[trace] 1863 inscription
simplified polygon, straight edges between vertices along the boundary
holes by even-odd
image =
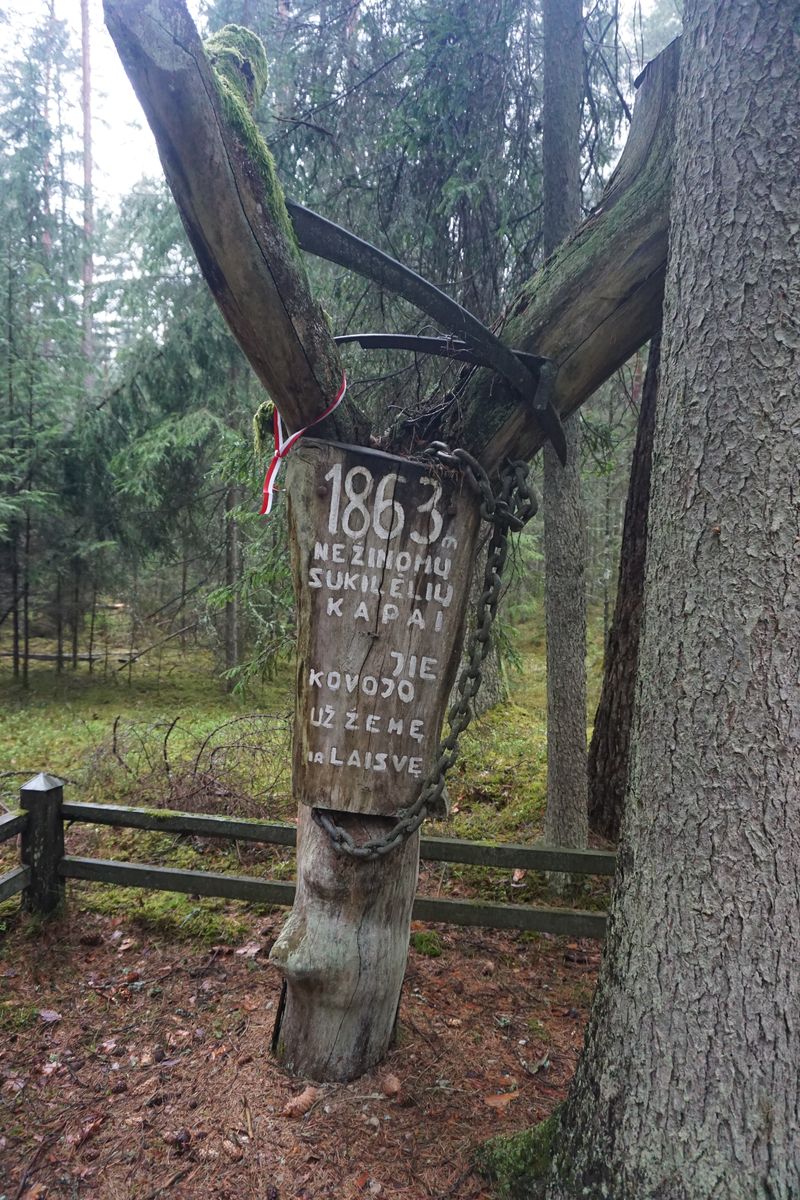
[[[374,451],[305,439],[292,453],[287,474],[293,570],[298,607],[298,670],[293,775],[299,800],[320,807],[390,816],[413,801],[431,767],[459,659],[463,623],[478,530],[477,504],[459,476]]]

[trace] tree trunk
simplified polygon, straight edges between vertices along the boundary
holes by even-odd
[[[25,524],[24,557],[22,591],[22,684],[25,689],[29,687],[30,632],[30,572],[32,532],[30,511],[26,511]]]
[[[20,677],[20,597],[18,543],[19,537],[16,517],[12,517],[10,525],[11,592],[13,675],[14,679]]]
[[[607,641],[603,682],[589,752],[589,823],[593,831],[613,842],[618,840],[627,778],[640,635],[650,492],[651,462],[660,359],[660,334],[651,343],[643,389],[623,527],[615,609]]]
[[[549,1200],[610,1195],[616,1200],[787,1200],[800,1195],[798,1032],[800,1009],[796,967],[800,951],[800,703],[800,513],[797,492],[797,436],[800,425],[800,306],[797,289],[800,134],[796,0],[696,0],[686,8],[660,399],[654,440],[651,514],[635,722],[618,873],[601,978],[582,1057],[566,1109]]]
[[[189,548],[188,536],[185,535],[183,539],[183,549],[181,565],[181,587],[179,604],[176,615],[181,615],[185,612],[188,584],[188,570]],[[180,640],[181,649],[185,649],[186,643],[186,639],[185,634],[182,634]]]
[[[82,348],[86,366],[86,385],[88,390],[92,381],[94,346],[92,302],[94,269],[93,248],[94,225],[93,202],[93,178],[91,95],[91,30],[88,0],[81,0],[81,99],[83,119],[83,232],[84,236],[82,278]]]
[[[548,844],[586,848],[588,833],[588,802],[586,754],[586,685],[585,520],[580,488],[579,416],[575,416],[566,423],[568,454],[566,467],[562,467],[551,447],[544,448],[544,518],[545,604],[547,651],[547,804],[545,818],[545,840]]]
[[[89,674],[93,673],[95,635],[95,631],[97,610],[97,586],[93,581],[92,588],[92,595],[90,615],[88,654]]]
[[[509,699],[508,682],[494,628],[491,634],[491,647],[482,667],[480,687],[472,702],[473,716],[478,718]],[[475,565],[467,608],[464,634],[465,652],[458,672],[467,665],[469,653],[468,648],[469,639],[475,627],[478,602],[485,586],[485,570],[490,530],[484,526]],[[448,704],[449,708],[458,698],[457,686],[454,687]]]
[[[238,488],[233,485],[227,489],[226,500],[225,527],[225,580],[229,598],[225,603],[224,614],[224,640],[226,672],[230,672],[239,665],[239,609],[237,588],[239,583],[239,543],[238,526],[234,513],[238,500]],[[226,678],[226,691],[232,691],[236,681],[227,673]]]
[[[59,674],[63,671],[64,659],[64,626],[62,577],[59,571],[56,580],[55,611],[56,631],[56,669]]]
[[[367,1071],[385,1055],[391,1043],[407,957],[411,914],[418,873],[419,833],[385,859],[364,863],[342,858],[333,849],[327,834],[314,823],[311,807],[301,806],[298,828],[298,887],[292,912],[269,957],[286,977],[285,1007],[276,1024],[273,1048],[279,1060],[295,1074],[319,1080],[347,1081]],[[336,820],[359,841],[387,832],[394,822],[376,817],[339,813]]]
[[[292,914],[271,956],[286,978],[286,1007],[275,1028],[277,1057],[292,1070],[319,1080],[354,1078],[378,1062],[389,1046],[405,967],[411,908],[418,877],[418,832],[375,861],[355,861],[338,852],[308,811],[312,806],[350,832],[358,844],[390,832],[399,814],[416,801],[434,766],[444,710],[457,667],[479,519],[477,503],[458,475],[433,473],[433,468],[359,448],[342,448],[306,439],[297,447],[288,466],[290,540],[298,619],[293,786],[301,808],[297,894]]]
[[[73,670],[77,669],[79,649],[79,639],[81,614],[80,595],[80,589],[81,569],[80,560],[73,560],[73,587],[70,617],[71,635],[71,665]]]
[[[675,95],[681,43],[676,40],[651,62],[640,77],[636,105],[623,154],[594,212],[551,256],[509,306],[502,321],[503,342],[517,349],[551,357],[557,366],[553,402],[563,417],[576,409],[660,327],[666,256],[674,132]],[[508,457],[531,457],[544,443],[538,426],[518,399],[489,372],[477,371],[443,425],[444,438],[472,449],[490,471]]]
[[[581,440],[578,416],[566,422],[567,462],[563,468],[551,446],[545,447],[542,500],[544,537],[547,698],[547,798],[544,839],[550,844],[580,847],[587,846],[586,699],[586,523],[581,491]],[[550,255],[578,223],[580,212],[580,125],[583,90],[583,28],[581,0],[543,0],[544,55],[543,140],[543,235],[545,254]]]

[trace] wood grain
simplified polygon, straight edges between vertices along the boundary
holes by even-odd
[[[444,714],[458,665],[479,520],[477,502],[461,475],[361,448],[305,440],[291,454],[288,471],[290,539],[298,611],[297,688],[293,773],[296,796],[303,803],[342,811],[391,816],[415,800],[433,763]]]

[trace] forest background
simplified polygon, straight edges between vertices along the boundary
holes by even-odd
[[[266,398],[212,303],[161,177],[143,178],[117,200],[103,201],[91,131],[116,128],[113,103],[92,88],[93,58],[113,55],[97,12],[86,0],[65,19],[53,0],[19,14],[7,5],[0,12],[4,58],[0,83],[0,671],[9,700],[32,688],[47,703],[73,678],[101,675],[105,687],[134,682],[162,660],[192,665],[195,675],[263,704],[265,683],[292,654],[294,625],[284,520],[257,516],[261,481],[271,446],[254,431],[254,415]],[[231,21],[255,28],[268,50],[271,82],[257,114],[288,195],[382,246],[489,322],[541,261],[542,13],[528,0],[293,3],[219,0],[201,6],[208,33]],[[596,683],[613,608],[621,527],[646,354],[640,354],[582,409],[590,644]],[[616,0],[602,0],[586,10],[582,158],[583,208],[590,210],[624,143],[636,73],[680,28],[675,0],[622,9]],[[336,331],[436,332],[403,301],[331,265],[308,261],[311,279]],[[348,386],[367,411],[412,412],[435,388],[447,390],[449,367],[423,359],[347,350]],[[539,521],[518,537],[504,613],[503,653],[511,664],[529,649],[540,656],[544,568]],[[12,793],[21,764],[14,749],[7,765]],[[23,765],[63,770],[63,762],[27,762]]]

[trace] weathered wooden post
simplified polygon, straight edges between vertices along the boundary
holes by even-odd
[[[320,1079],[352,1079],[382,1058],[391,1039],[404,970],[418,863],[418,832],[387,853],[365,861],[341,856],[330,836],[343,829],[357,845],[386,836],[400,813],[414,803],[433,768],[445,709],[457,668],[479,521],[477,500],[460,473],[370,450],[307,439],[294,449],[287,472],[293,572],[298,610],[298,659],[293,771],[294,789],[302,807],[298,843],[298,893],[292,913],[270,956],[286,978],[286,1003],[274,1038],[278,1057],[293,1071]]]
[[[20,806],[28,815],[28,821],[21,835],[21,862],[31,870],[30,884],[22,893],[22,907],[26,911],[47,916],[60,908],[64,899],[64,881],[58,871],[64,851],[64,838],[61,808],[63,797],[63,785],[60,779],[45,773],[40,773],[25,784],[20,791]]]

